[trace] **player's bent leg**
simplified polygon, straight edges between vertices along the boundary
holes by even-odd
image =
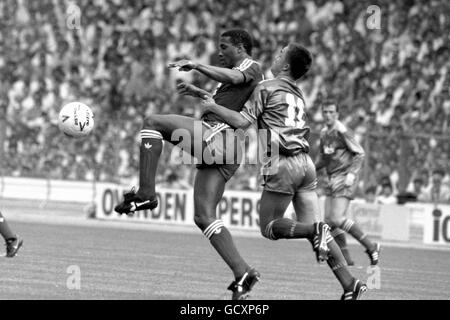
[[[144,124],[141,133],[140,158],[139,179],[139,189],[136,193],[134,189],[129,192],[124,194],[124,201],[115,207],[115,211],[123,214],[127,214],[141,210],[152,210],[157,207],[158,203],[156,196],[155,185],[155,178],[159,160],[163,146],[163,139],[174,144],[183,144],[182,148],[192,154],[195,152],[195,140],[200,144],[198,148],[201,152],[202,144],[202,125],[201,121],[188,117],[176,115],[153,115],[144,119]]]
[[[372,242],[367,235],[362,230],[356,222],[352,220],[345,217],[345,212],[347,211],[349,203],[349,199],[344,197],[333,198],[332,204],[334,213],[334,217],[338,217],[334,222],[341,221],[339,228],[353,236],[354,238],[364,246],[369,257],[371,265],[377,265],[379,258],[380,244]],[[342,213],[342,221],[340,218]]]
[[[326,238],[328,250],[327,255],[327,263],[340,283],[344,290],[344,294],[345,294],[351,291],[354,283],[358,280],[351,275],[347,268],[345,260],[339,248],[333,238],[330,236]],[[315,191],[309,192],[300,192],[296,194],[293,200],[294,207],[299,221],[305,223],[311,223],[319,220],[320,214],[319,215],[320,210],[318,198]],[[314,242],[312,242],[314,248]]]
[[[263,237],[271,240],[284,239],[292,237],[291,232],[295,232],[295,220],[284,218],[284,214],[289,204],[292,200],[292,195],[272,192],[264,190],[261,197],[260,204],[259,220],[260,222],[260,231]]]
[[[331,234],[334,239],[340,248],[348,266],[352,266],[354,265],[354,261],[351,257],[347,244],[345,232],[341,229],[340,228],[332,227],[331,230]]]
[[[195,151],[195,140],[199,145],[197,149],[201,154],[202,144],[202,121],[190,117],[175,115],[153,115],[146,118],[141,132],[140,161],[140,175],[138,195],[147,199],[155,196],[155,177],[160,155],[162,151],[162,141],[163,139],[175,145],[180,145],[181,148],[188,153],[194,155]]]
[[[263,236],[271,240],[284,239],[313,238],[315,234],[315,228],[313,224],[301,223],[292,219],[284,218],[284,214],[289,204],[294,199],[292,195],[280,193],[264,190],[260,202],[260,229]]]
[[[329,231],[329,226],[323,222],[320,222],[320,208],[317,193],[314,191],[304,191],[296,193],[293,199],[293,203],[297,218],[300,223],[313,225],[314,232],[312,237],[308,238],[312,245],[318,262],[321,263],[327,260],[329,251],[328,242],[331,238]]]
[[[340,228],[345,218],[345,213],[349,205],[349,199],[341,197],[337,198],[331,197],[327,197],[325,202],[325,206],[329,209],[325,211],[328,213],[325,215],[325,222],[331,226],[329,227]]]
[[[195,211],[194,220],[196,224],[210,241],[212,245],[230,268],[235,276],[235,280],[230,284],[228,288],[233,293],[232,300],[239,300],[246,299],[253,286],[259,281],[260,276],[259,272],[249,266],[240,255],[235,245],[230,233],[221,220],[216,219],[216,211],[217,205],[223,194],[226,181],[225,179],[217,168],[204,168],[197,171],[194,187],[194,207]]]
[[[331,234],[341,249],[346,261],[349,266],[354,265],[354,263],[350,255],[347,245],[345,233],[340,227],[345,219],[345,215],[349,205],[350,199],[343,197],[339,197],[335,198],[333,197],[327,196],[325,203],[326,221],[331,227]]]

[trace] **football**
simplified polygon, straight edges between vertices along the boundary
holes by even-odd
[[[94,116],[92,111],[90,107],[83,103],[79,102],[72,102],[63,106],[59,114],[59,129],[66,135],[73,138],[81,138],[85,137],[93,130],[94,126]]]

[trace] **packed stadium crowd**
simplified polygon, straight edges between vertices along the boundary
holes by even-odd
[[[253,57],[261,63],[268,78],[270,62],[283,43],[296,40],[308,47],[314,55],[313,67],[300,84],[306,96],[312,133],[313,155],[317,146],[317,135],[322,125],[320,105],[324,99],[334,98],[339,102],[341,120],[354,130],[367,152],[366,183],[360,194],[390,197],[397,192],[400,173],[410,177],[410,192],[432,194],[436,175],[442,175],[443,201],[450,201],[450,195],[446,192],[450,170],[450,74],[449,69],[450,7],[447,0],[399,0],[395,1],[321,0],[298,1],[248,0],[219,1],[215,0],[100,0],[52,1],[5,0],[0,3],[0,115],[6,122],[6,144],[2,169],[3,175],[120,182],[128,183],[137,176],[139,133],[144,115],[159,113],[174,113],[199,117],[201,111],[195,98],[177,96],[175,89],[177,81],[189,81],[212,92],[216,84],[195,72],[183,73],[166,67],[168,62],[181,58],[187,58],[204,63],[217,64],[216,44],[220,33],[226,29],[238,27],[248,29],[254,38]],[[87,140],[72,140],[61,134],[57,126],[58,112],[62,105],[71,101],[82,101],[93,108],[96,119],[96,129]],[[171,152],[164,152],[159,176],[160,184],[189,189],[193,180],[194,167],[174,165]],[[258,190],[257,168],[254,164],[242,167],[229,184],[230,189]],[[414,188],[419,180],[423,184],[422,191]],[[374,11],[367,8],[374,4]]]

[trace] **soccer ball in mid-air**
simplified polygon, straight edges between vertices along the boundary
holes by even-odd
[[[59,127],[62,132],[66,135],[73,138],[81,138],[86,136],[93,130],[94,126],[94,116],[92,110],[86,104],[79,102],[72,102],[63,106],[59,114]]]

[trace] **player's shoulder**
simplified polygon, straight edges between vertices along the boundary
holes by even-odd
[[[265,79],[261,81],[257,84],[260,89],[264,89],[268,91],[272,91],[278,88],[280,84],[280,80],[275,78],[273,79]]]
[[[254,60],[251,58],[247,58],[243,60],[240,65],[233,68],[242,72],[247,70],[253,68],[253,69],[262,70],[261,64],[255,60]]]

